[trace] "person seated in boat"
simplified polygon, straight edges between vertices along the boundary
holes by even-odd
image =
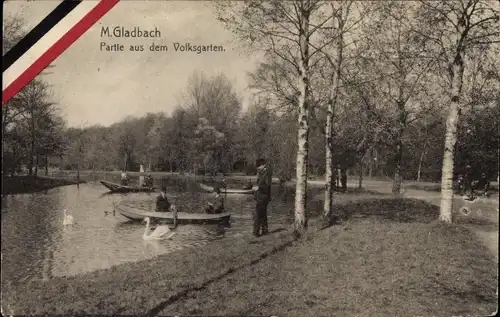
[[[143,185],[144,187],[148,187],[149,188],[154,187],[154,182],[153,178],[152,178],[150,173],[148,173],[145,178],[144,184]]]
[[[209,214],[216,214],[223,213],[224,211],[224,201],[222,195],[220,195],[221,191],[217,186],[214,190],[216,194],[215,199],[213,203],[209,202],[207,207],[206,208],[206,212]]]
[[[242,188],[245,190],[249,190],[253,188],[253,185],[251,180],[250,179],[246,182],[248,183]]]
[[[124,170],[121,174],[121,185],[128,186],[128,177],[126,172]]]
[[[166,212],[170,211],[172,206],[168,200],[168,199],[166,195],[166,191],[167,191],[165,186],[162,186],[160,195],[157,198],[156,203],[156,207],[155,211],[158,212]]]

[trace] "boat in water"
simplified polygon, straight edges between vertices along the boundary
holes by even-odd
[[[224,188],[220,188],[221,193],[226,194],[253,194],[254,192],[257,188],[255,185],[252,189],[234,189]],[[209,192],[214,192],[215,187],[205,185],[205,184],[200,183],[199,185],[202,190]]]
[[[101,180],[101,184],[110,190],[111,192],[116,193],[140,192],[151,192],[155,191],[155,187],[132,186],[120,185],[122,184],[120,184],[107,181]]]
[[[115,210],[125,217],[131,220],[141,221],[147,217],[164,221],[168,223],[173,223],[173,212],[156,212],[148,211],[142,208],[123,204],[115,205]],[[217,214],[197,213],[177,212],[177,217],[178,223],[182,224],[191,223],[195,224],[214,223],[221,223],[229,224],[230,216],[231,214],[228,212]]]

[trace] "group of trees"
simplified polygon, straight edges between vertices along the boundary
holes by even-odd
[[[66,128],[50,99],[47,86],[38,78],[2,109],[3,151],[12,171],[24,164],[31,170],[52,162],[69,169],[116,169],[137,170],[140,163],[154,170],[189,171],[197,173],[245,171],[252,174],[255,170],[254,162],[259,157],[266,157],[273,166],[276,176],[284,180],[296,178],[295,229],[301,235],[307,227],[307,179],[312,175],[322,175],[326,179],[324,216],[331,220],[335,170],[339,168],[360,176],[360,187],[363,176],[385,175],[393,178],[393,193],[400,193],[402,179],[442,181],[441,221],[451,222],[452,177],[467,165],[492,177],[498,173],[498,118],[500,114],[500,90],[498,5],[486,0],[436,1],[400,1],[364,2],[345,0],[332,2],[315,0],[287,1],[254,0],[216,3],[217,16],[251,54],[259,50],[264,58],[250,77],[254,94],[247,110],[242,112],[241,99],[234,90],[230,80],[222,74],[208,76],[202,73],[192,74],[176,108],[170,116],[163,113],[150,113],[141,118],[127,118],[109,127]]]
[[[333,168],[337,165],[354,165],[356,160],[361,167],[369,155],[384,150],[390,153],[394,193],[400,193],[406,153],[412,146],[411,132],[418,131],[425,135],[419,160],[419,178],[421,174],[422,162],[432,145],[429,133],[446,122],[442,136],[433,135],[444,147],[442,157],[441,180],[442,186],[441,221],[451,222],[452,190],[456,154],[457,132],[461,115],[473,118],[487,108],[497,107],[491,112],[498,115],[498,78],[499,4],[484,0],[438,1],[402,1],[362,2],[347,0],[334,2],[314,0],[290,1],[272,1],[257,0],[218,4],[219,17],[250,50],[262,50],[266,57],[257,74],[256,88],[259,92],[271,97],[273,106],[295,112],[297,127],[295,230],[300,235],[307,227],[307,215],[306,211],[308,167],[310,152],[310,134],[314,119],[324,121],[326,182],[324,212],[328,219],[332,213]],[[498,132],[491,135],[486,141],[498,145]]]
[[[49,158],[61,156],[64,150],[64,140],[63,140],[65,124],[57,106],[54,102],[48,85],[40,77],[34,80],[13,98],[3,105],[2,110],[2,175],[6,173],[13,174],[19,171],[22,166],[26,166],[30,175],[38,173],[38,168],[42,165],[47,173],[49,162]],[[23,35],[23,20],[16,16],[12,17],[6,16],[4,20],[3,31],[3,54],[11,49],[20,39]]]

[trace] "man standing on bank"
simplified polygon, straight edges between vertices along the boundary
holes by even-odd
[[[255,192],[256,208],[253,215],[254,221],[253,234],[257,237],[268,234],[267,207],[271,199],[271,194],[272,172],[270,168],[266,165],[266,161],[262,158],[261,158],[256,161],[257,169],[257,184],[258,188]]]

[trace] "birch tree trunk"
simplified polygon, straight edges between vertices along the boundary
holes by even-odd
[[[396,194],[400,194],[401,190],[402,178],[401,171],[401,167],[403,156],[403,136],[406,126],[406,114],[404,101],[402,101],[402,92],[400,92],[400,100],[398,101],[399,121],[399,125],[397,133],[396,146],[396,150],[394,158],[395,158],[395,169],[393,182],[392,193]]]
[[[306,210],[307,196],[307,184],[308,168],[307,164],[308,158],[309,117],[310,113],[309,102],[309,38],[308,40],[310,8],[308,1],[300,6],[301,13],[299,40],[300,45],[299,82],[299,89],[300,95],[298,99],[298,105],[299,109],[298,118],[298,136],[297,134],[298,147],[296,161],[296,184],[295,203],[294,232],[296,236],[302,236],[305,232],[307,228],[308,222]]]
[[[422,152],[419,159],[417,174],[417,182],[420,182],[421,176],[421,171],[424,157],[426,153],[428,140],[427,137],[424,143],[424,146],[422,150]]]
[[[441,192],[440,215],[439,220],[446,223],[452,223],[453,191],[454,152],[457,139],[457,128],[459,116],[459,100],[463,84],[464,62],[464,52],[462,47],[459,44],[457,50],[451,69],[451,102],[449,112],[446,123],[446,128],[445,143],[442,168]],[[459,26],[463,27],[460,22]]]
[[[325,195],[323,215],[325,219],[331,219],[333,212],[333,205],[332,201],[335,184],[334,174],[333,170],[336,168],[333,164],[333,120],[339,92],[340,80],[343,52],[343,22],[342,18],[339,18],[337,48],[337,55],[335,67],[335,70],[332,77],[332,83],[327,112],[327,118],[325,126],[325,157],[326,161],[325,167],[326,171],[325,176]],[[333,21],[335,21],[335,17],[333,17]]]
[[[418,168],[417,173],[417,177],[416,181],[419,182],[420,182],[421,176],[421,172],[422,164],[425,152],[425,149],[421,154],[419,160]]]
[[[401,168],[402,156],[403,146],[402,142],[400,138],[398,138],[396,147],[395,160],[395,169],[393,182],[392,193],[395,194],[399,194],[401,191],[402,176],[401,175]]]

